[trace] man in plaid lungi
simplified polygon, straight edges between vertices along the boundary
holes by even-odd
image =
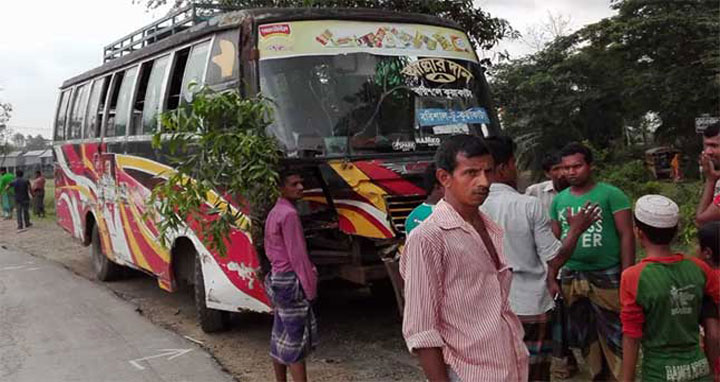
[[[285,169],[280,175],[280,187],[281,195],[266,219],[264,244],[266,254],[271,263],[272,270],[265,280],[266,290],[273,304],[274,320],[271,338],[271,348],[270,352],[277,381],[286,381],[288,367],[294,381],[307,381],[305,358],[317,343],[317,327],[311,304],[316,297],[317,272],[308,255],[303,230],[298,213],[293,203],[303,196],[303,180],[300,173]]]

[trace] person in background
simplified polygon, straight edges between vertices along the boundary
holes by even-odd
[[[29,210],[30,206],[30,182],[26,179],[23,178],[24,174],[23,170],[16,170],[16,177],[9,185],[14,191],[14,197],[17,210],[17,214],[18,232],[21,232],[31,226]]]
[[[570,229],[568,235],[561,242],[553,235],[547,211],[538,198],[522,194],[517,191],[517,169],[514,154],[515,145],[511,138],[502,136],[485,139],[495,161],[495,181],[490,187],[490,194],[480,209],[504,229],[503,250],[513,271],[513,276],[509,298],[512,311],[517,315],[523,326],[525,344],[530,354],[529,381],[549,381],[552,350],[552,322],[553,296],[560,292],[556,279],[547,279],[547,263],[564,263],[571,255],[581,234],[591,226],[597,219],[594,208],[585,208],[569,218]]]
[[[704,296],[701,318],[705,333],[704,345],[708,360],[714,373],[715,382],[720,382],[720,311],[717,304],[714,303],[710,297]],[[704,224],[698,231],[699,250],[698,257],[706,262],[713,270],[714,274],[714,278],[720,280],[720,221]]]
[[[634,381],[640,346],[643,350],[642,369],[643,381],[692,381],[707,380],[710,374],[708,360],[701,350],[698,320],[700,316],[704,294],[710,296],[715,303],[720,302],[720,282],[710,267],[700,259],[673,252],[670,245],[677,232],[680,213],[676,203],[662,195],[645,195],[636,202],[634,213],[635,234],[647,255],[641,262],[623,270],[620,292],[622,305],[621,313],[623,336],[623,377],[625,381]],[[708,333],[713,338],[717,338],[717,333]]]
[[[31,182],[31,192],[32,196],[33,212],[35,216],[40,217],[44,217],[45,215],[44,201],[45,191],[45,179],[40,170],[35,172],[35,178]]]
[[[700,226],[706,223],[720,220],[720,121],[707,127],[703,133],[703,150],[700,156],[700,164],[705,181],[702,195],[696,211],[696,225]]]
[[[537,197],[541,202],[546,212],[549,211],[553,198],[560,192],[569,187],[568,183],[563,170],[561,158],[558,152],[553,152],[548,154],[544,157],[541,166],[548,180],[528,186],[524,194]]]
[[[436,152],[437,177],[445,190],[444,197],[436,206],[432,214],[409,235],[400,262],[400,272],[404,280],[405,301],[402,330],[408,349],[417,356],[426,378],[434,382],[459,381],[525,381],[528,377],[528,352],[522,341],[522,325],[510,308],[508,297],[512,280],[512,272],[503,253],[503,230],[478,209],[487,197],[494,175],[495,164],[492,156],[480,136],[456,135],[445,140]]]
[[[0,202],[2,209],[2,215],[5,220],[9,220],[12,219],[12,211],[13,207],[14,193],[13,189],[9,187],[9,184],[15,179],[14,175],[10,172],[3,166],[0,170]]]
[[[428,166],[423,177],[423,183],[427,196],[424,202],[411,211],[406,220],[405,226],[406,234],[407,235],[431,214],[437,202],[441,200],[444,194],[444,189],[437,179],[436,174],[436,167],[434,163]]]
[[[303,229],[295,203],[303,197],[303,180],[300,173],[291,169],[285,169],[280,172],[280,196],[268,216],[265,224],[264,239],[265,252],[271,264],[271,272],[265,279],[266,290],[273,305],[274,315],[270,352],[277,381],[287,381],[287,368],[295,382],[307,381],[305,359],[317,343],[317,326],[312,304],[317,295],[317,272],[308,255]]]
[[[565,301],[568,342],[568,346],[580,349],[594,379],[620,379],[622,367],[622,333],[619,315],[620,311],[619,288],[621,271],[635,262],[635,239],[633,235],[631,204],[626,194],[612,185],[594,181],[592,169],[593,155],[588,148],[578,143],[570,143],[561,151],[562,161],[570,187],[558,194],[553,200],[550,212],[554,234],[560,238],[565,237],[570,231],[568,216],[586,207],[587,202],[595,203],[600,212],[600,219],[582,235],[572,255],[564,265],[561,276],[562,292]],[[558,268],[552,265],[548,271],[552,278],[556,276]]]

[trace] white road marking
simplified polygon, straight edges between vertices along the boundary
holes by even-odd
[[[171,360],[178,357],[183,355],[192,351],[192,349],[160,349],[161,354],[158,354],[128,361],[132,365],[139,370],[145,370],[145,367],[138,362],[157,358],[168,357],[167,360]]]

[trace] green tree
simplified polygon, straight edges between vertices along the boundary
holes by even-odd
[[[625,0],[613,2],[618,15],[587,26],[568,36],[557,38],[538,53],[492,68],[492,88],[496,95],[504,127],[519,139],[524,161],[536,170],[542,155],[572,140],[586,139],[598,147],[620,147],[629,140],[629,126],[643,127],[650,114],[658,119],[659,125],[655,135],[662,142],[672,142],[689,152],[698,141],[694,133],[694,118],[704,113],[717,114],[720,101],[720,39],[716,38],[720,31],[720,0]]]
[[[268,8],[291,7],[332,8],[364,8],[390,10],[434,15],[457,22],[468,34],[473,45],[480,49],[489,49],[496,45],[502,38],[514,38],[519,36],[506,20],[494,17],[474,4],[473,0],[319,0],[135,0],[143,3],[150,9],[170,3],[175,7],[180,7],[188,4],[209,5],[218,5],[230,8]]]
[[[265,213],[277,197],[277,168],[280,158],[280,150],[274,138],[265,135],[265,129],[270,122],[270,104],[263,98],[243,98],[237,90],[219,93],[204,89],[194,95],[192,103],[161,116],[160,126],[153,138],[153,147],[163,153],[174,171],[160,176],[168,179],[154,188],[150,197],[148,214],[153,216],[165,245],[172,234],[190,226],[207,246],[222,255],[226,254],[225,241],[233,228],[250,229],[255,239],[259,238]]]
[[[8,139],[9,129],[7,124],[11,117],[12,110],[12,106],[10,103],[6,103],[0,102],[0,154],[5,154],[9,152],[9,144],[7,141]]]

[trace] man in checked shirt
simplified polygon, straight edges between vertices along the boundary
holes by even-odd
[[[460,135],[448,138],[438,150],[435,158],[438,179],[445,189],[444,199],[437,204],[432,215],[411,233],[400,261],[400,271],[405,283],[405,303],[403,327],[403,334],[410,351],[417,355],[426,377],[431,381],[525,381],[528,377],[528,352],[523,342],[522,324],[511,310],[508,299],[512,277],[511,270],[503,253],[503,231],[480,211],[479,206],[487,199],[495,168],[493,158],[481,137]]]

